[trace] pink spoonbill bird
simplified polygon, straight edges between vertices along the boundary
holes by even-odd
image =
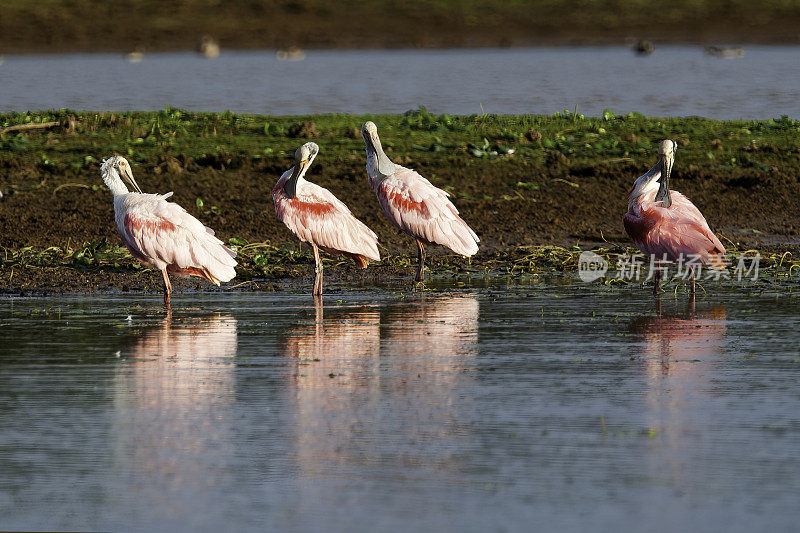
[[[695,292],[694,264],[723,270],[726,263],[725,248],[712,231],[698,208],[682,194],[668,188],[677,144],[671,140],[664,140],[660,145],[658,163],[636,180],[628,197],[628,210],[623,219],[625,229],[640,250],[656,260],[666,260],[672,262],[682,262],[691,269],[691,294]],[[661,271],[656,268],[654,280],[654,295],[658,294]]]
[[[366,168],[369,181],[374,190],[385,213],[393,224],[416,240],[419,260],[416,281],[421,282],[424,278],[425,244],[440,244],[463,256],[470,257],[478,251],[479,238],[459,215],[458,211],[448,197],[448,193],[434,186],[425,178],[413,170],[394,164],[383,151],[376,126],[372,121],[363,123],[361,131],[366,147]]]
[[[168,274],[184,277],[194,276],[203,278],[219,286],[220,282],[227,282],[235,277],[235,253],[223,245],[222,241],[214,236],[214,231],[204,225],[178,205],[167,200],[173,192],[161,195],[143,193],[135,180],[129,162],[121,156],[113,156],[102,162],[101,175],[105,183],[114,195],[115,218],[119,235],[133,257],[147,266],[161,271],[164,284],[164,305],[170,306],[172,288]],[[126,179],[136,192],[129,192],[122,178]]]
[[[282,174],[273,191],[273,197],[276,214],[292,233],[302,241],[311,244],[314,252],[316,274],[313,291],[314,297],[322,295],[323,267],[319,253],[320,249],[335,254],[351,257],[359,268],[366,268],[369,261],[380,261],[377,235],[354,216],[343,202],[339,201],[329,190],[303,179],[319,150],[318,145],[310,141],[295,151],[295,165]]]

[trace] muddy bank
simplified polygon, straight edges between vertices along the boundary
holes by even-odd
[[[208,0],[190,0],[178,3],[165,3],[152,0],[133,2],[32,2],[13,0],[0,7],[0,53],[55,52],[110,52],[180,50],[195,49],[203,35],[213,35],[225,49],[253,49],[299,47],[326,48],[456,47],[587,44],[626,44],[642,38],[661,43],[795,44],[799,42],[800,6],[792,3],[762,3],[737,0],[726,2],[678,0],[661,9],[654,9],[652,5],[631,0],[590,2],[579,1],[486,3],[469,0],[453,1],[437,0],[403,3],[383,1],[332,4],[321,0],[229,2],[221,3]]]
[[[482,250],[497,250],[510,246],[556,244],[562,246],[628,243],[620,220],[627,207],[626,196],[634,179],[648,168],[630,163],[595,166],[556,165],[538,171],[536,186],[509,188],[509,183],[528,183],[530,169],[507,162],[478,168],[453,165],[443,162],[412,165],[425,176],[435,176],[436,185],[457,189],[453,201],[482,240]],[[3,168],[5,196],[0,202],[0,245],[7,248],[67,246],[84,242],[117,241],[111,195],[100,181],[98,164],[61,176],[32,167]],[[718,171],[682,169],[673,186],[694,200],[725,244],[743,248],[780,244],[793,245],[800,241],[800,182],[787,171],[770,173],[752,169]],[[274,214],[271,193],[276,180],[287,167],[249,162],[236,169],[199,168],[194,171],[154,173],[159,167],[137,169],[137,179],[145,190],[161,193],[175,191],[172,199],[213,229],[223,241],[236,238],[249,243],[260,242],[291,248],[296,241]],[[308,177],[317,184],[331,189],[363,221],[378,234],[385,253],[413,253],[413,241],[388,222],[368,184],[362,162],[325,162],[319,157]]]
[[[626,164],[601,167],[556,167],[538,178],[542,183],[534,190],[502,195],[510,178],[519,181],[526,171],[506,164],[482,169],[419,165],[415,168],[424,175],[435,175],[439,184],[457,183],[464,196],[453,198],[462,215],[480,236],[483,249],[492,250],[509,246],[544,244],[570,245],[628,242],[621,223],[631,182],[647,168]],[[18,180],[33,181],[42,187],[5,196],[0,205],[0,245],[11,248],[61,246],[85,241],[116,240],[111,195],[101,183],[98,169],[65,177],[18,168],[6,180],[13,187]],[[295,240],[273,213],[271,190],[284,168],[259,164],[233,170],[206,168],[179,174],[149,174],[145,168],[138,172],[138,180],[147,191],[176,193],[171,198],[217,232],[224,241],[233,237],[249,242],[267,242],[290,247]],[[745,247],[797,243],[800,224],[800,182],[751,171],[715,173],[706,171],[682,172],[674,185],[701,206],[707,218],[725,243]],[[366,180],[362,162],[334,164],[316,164],[309,178],[332,191],[349,206],[355,215],[378,233],[385,250],[394,253],[411,249],[413,241],[389,224]],[[82,186],[99,182],[98,191]]]

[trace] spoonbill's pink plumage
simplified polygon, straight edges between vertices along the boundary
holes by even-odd
[[[219,286],[220,282],[227,282],[235,277],[235,253],[223,245],[211,229],[204,225],[178,205],[167,201],[172,192],[163,195],[142,193],[134,178],[128,162],[122,156],[114,156],[103,162],[100,174],[114,195],[115,217],[118,233],[131,254],[143,264],[161,271],[164,283],[164,305],[170,305],[172,291],[168,273],[183,277],[195,276],[203,278]],[[129,192],[120,176],[124,177],[135,188],[136,192]]]
[[[706,220],[697,207],[681,193],[669,189],[669,183],[676,145],[672,140],[666,140],[661,143],[659,162],[646,173],[637,179],[628,197],[629,207],[623,218],[624,227],[636,246],[644,253],[658,260],[665,259],[672,262],[682,261],[689,266],[699,263],[707,267],[722,269],[726,265],[725,248],[711,230]],[[660,271],[656,270],[654,291],[657,295]],[[694,275],[690,288],[694,291]]]
[[[419,253],[419,262],[416,280],[421,282],[424,277],[424,244],[440,244],[463,256],[469,257],[477,253],[480,240],[475,233],[459,215],[458,210],[449,199],[448,193],[434,186],[425,178],[415,171],[392,163],[382,149],[375,124],[367,121],[362,127],[362,136],[365,142],[367,159],[366,167],[369,181],[375,192],[382,208],[392,223],[406,233],[416,239]]]
[[[313,294],[317,296],[322,294],[323,265],[319,257],[319,249],[335,254],[351,257],[359,268],[366,268],[369,261],[380,261],[377,235],[354,216],[343,202],[339,200],[328,190],[304,179],[305,174],[319,151],[318,145],[310,141],[298,149],[295,154],[296,164],[282,175],[272,192],[276,214],[292,233],[302,241],[311,244],[315,254],[315,270],[316,274]]]

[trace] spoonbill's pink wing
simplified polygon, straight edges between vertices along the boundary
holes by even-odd
[[[672,204],[669,209],[656,204],[645,204],[638,213],[626,213],[623,219],[626,230],[636,245],[644,252],[660,258],[666,255],[668,260],[677,261],[682,257],[686,261],[695,256],[705,265],[721,268],[725,263],[725,248],[711,230],[702,214],[690,200],[677,191],[671,191]]]
[[[461,255],[469,257],[477,253],[479,239],[475,233],[458,214],[458,210],[449,199],[446,192],[436,187],[415,171],[399,166],[396,172],[375,185],[376,193],[383,210],[395,225],[410,235],[423,241],[442,245]]]
[[[216,283],[231,280],[235,275],[235,253],[223,245],[211,229],[206,227],[179,205],[166,201],[167,195],[141,194],[130,194],[125,200],[123,206],[124,211],[120,233],[126,245],[137,258],[159,269],[167,268],[170,272],[180,275],[200,275]]]
[[[355,257],[360,256],[367,260],[380,261],[377,235],[350,212],[347,206],[326,189],[309,182],[304,182],[302,191],[294,198],[288,198],[282,188],[277,187],[273,193],[276,214],[295,236],[302,240],[334,253],[343,253]],[[366,266],[366,262],[360,262],[361,266]]]

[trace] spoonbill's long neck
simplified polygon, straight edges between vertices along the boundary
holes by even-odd
[[[308,164],[302,171],[296,172],[293,169],[292,174],[285,184],[284,189],[289,197],[293,198],[300,194],[304,183],[306,183],[304,176],[308,168]],[[298,166],[301,163],[297,163]]]
[[[129,191],[116,171],[112,168],[104,170],[102,178],[103,177],[104,182],[111,191],[114,196],[128,194]]]
[[[301,165],[302,161],[297,161],[295,165],[291,170],[291,175],[284,185],[284,190],[289,197],[290,198],[294,198],[301,193],[303,186],[307,182],[304,178],[316,156],[316,152],[310,156],[304,166]]]
[[[393,174],[397,170],[397,166],[390,160],[383,150],[379,139],[368,136],[365,144],[366,148],[368,173],[372,175],[377,174],[379,179],[382,179]]]
[[[628,196],[628,208],[629,212],[633,212],[640,197],[647,194],[656,192],[659,187],[658,181],[661,176],[661,163],[660,161],[635,181],[633,188]]]

